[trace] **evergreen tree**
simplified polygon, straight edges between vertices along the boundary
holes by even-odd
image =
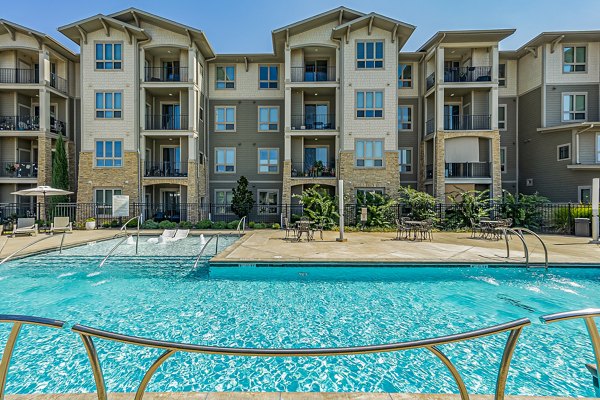
[[[69,175],[66,151],[62,135],[59,135],[56,142],[55,151],[52,164],[52,178],[51,185],[53,188],[69,190]],[[53,205],[54,204],[68,201],[67,196],[53,196],[51,197]]]
[[[241,176],[237,182],[237,186],[232,191],[232,202],[231,206],[232,210],[240,219],[248,215],[254,205],[254,201],[252,193],[248,188],[248,182],[247,177]]]

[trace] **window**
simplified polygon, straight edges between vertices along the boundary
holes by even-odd
[[[403,148],[399,149],[399,169],[400,173],[412,173],[412,148]]]
[[[563,46],[563,73],[586,72],[586,54],[587,50],[585,46]]]
[[[563,121],[569,121],[586,120],[586,116],[587,110],[586,106],[587,102],[586,99],[587,95],[582,93],[583,94],[563,94]]]
[[[359,167],[383,167],[383,140],[357,140],[355,148],[356,166]]]
[[[356,93],[356,118],[383,118],[383,91],[360,91]]]
[[[384,189],[382,188],[358,188],[360,189],[356,189],[357,198],[360,195],[364,196],[362,197],[366,196],[367,193],[373,193],[381,195],[384,195],[385,193]]]
[[[230,132],[235,132],[236,126],[236,107],[215,107],[215,131]]]
[[[236,169],[236,148],[215,148],[215,173],[235,173]]]
[[[279,193],[275,190],[259,190],[257,193],[259,209],[259,214],[278,214],[278,197]]]
[[[122,145],[122,141],[105,140],[107,141],[96,141],[95,158],[96,159],[95,164],[96,167],[122,167],[123,163]]]
[[[122,44],[118,43],[96,43],[96,52],[95,61],[96,69],[101,70],[118,70],[122,69]]]
[[[591,202],[591,198],[592,190],[591,186],[579,186],[578,189],[578,199],[579,203],[588,204],[592,203]]]
[[[498,110],[498,129],[501,130],[506,130],[506,125],[507,127],[506,121],[507,117],[506,112],[506,105],[499,105]]]
[[[235,66],[216,66],[216,89],[235,89]]]
[[[229,205],[232,203],[233,194],[231,190],[215,190],[215,202],[217,206],[215,210],[217,214],[224,214],[231,213]]]
[[[258,173],[279,173],[279,164],[278,159],[279,149],[273,148],[258,148],[258,160],[259,158],[258,167]]]
[[[122,93],[118,92],[96,92],[96,118],[104,118],[108,119],[113,118],[122,118]]]
[[[358,41],[356,45],[356,65],[358,69],[368,69],[383,68],[384,52],[384,41]]]
[[[258,131],[279,131],[279,107],[258,107]]]
[[[507,172],[507,163],[506,159],[507,155],[507,148],[505,147],[501,147],[500,150],[500,164],[501,172],[503,173]]]
[[[571,144],[567,144],[559,145],[557,147],[557,159],[558,161],[562,161],[567,160],[571,158],[570,153]]]
[[[506,87],[506,64],[502,63],[498,65],[498,86],[501,87]]]
[[[95,202],[97,206],[97,211],[98,215],[107,216],[112,215],[112,199],[114,195],[122,195],[122,189],[104,189],[95,189]]]
[[[278,89],[278,69],[279,69],[278,65],[260,65],[259,68],[259,89]]]
[[[398,88],[412,88],[412,64],[399,64],[398,69]]]
[[[403,105],[398,107],[398,130],[405,131],[412,131],[412,114],[413,108],[410,106]]]

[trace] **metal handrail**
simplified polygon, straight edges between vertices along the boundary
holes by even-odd
[[[243,216],[240,221],[239,221],[236,229],[238,233],[238,236],[241,237],[242,233],[246,232],[245,231],[245,228],[247,216]]]
[[[0,323],[13,323],[12,327],[5,346],[0,363],[0,400],[4,400],[4,395],[8,371],[13,353],[17,340],[18,336],[23,325],[34,325],[60,329],[64,327],[65,322],[63,321],[45,318],[20,315],[14,315],[0,314]]]
[[[530,266],[529,265],[529,250],[525,240],[524,237],[512,228],[506,227],[499,227],[494,229],[498,230],[502,230],[506,245],[506,249],[507,253],[506,258],[508,259],[510,256],[510,248],[508,239],[507,232],[510,232],[516,235],[521,241],[523,245],[525,256],[526,263],[526,267]]]
[[[124,230],[127,235],[127,225],[132,221],[136,219],[137,219],[137,228],[136,247],[136,256],[138,253],[138,248],[140,232],[140,223],[142,216],[142,214],[139,215],[131,218],[119,229],[122,231]]]
[[[196,269],[200,259],[208,245],[215,237],[218,237],[218,233],[216,236],[211,236],[201,249],[201,250],[195,260],[194,264],[193,269]]]
[[[116,249],[119,245],[120,245],[130,237],[128,234],[116,244],[103,259],[100,264],[99,267],[102,267],[110,256]]]
[[[40,242],[55,237],[52,235],[48,236],[45,236],[20,248],[6,257],[1,261],[0,260],[0,265],[4,264],[6,262],[15,256],[22,251]]]
[[[506,323],[468,332],[420,340],[378,345],[373,345],[350,347],[327,348],[240,348],[199,345],[156,340],[134,336],[120,334],[77,324],[72,327],[72,331],[79,334],[85,346],[92,368],[99,400],[105,400],[107,396],[106,388],[99,359],[94,345],[93,338],[97,338],[117,342],[165,350],[155,361],[146,372],[136,392],[135,399],[141,400],[148,384],[156,370],[169,358],[176,353],[181,351],[185,352],[250,357],[291,357],[332,356],[366,354],[398,351],[423,348],[428,350],[438,357],[449,370],[459,389],[461,400],[469,400],[469,395],[463,380],[455,366],[441,351],[437,346],[488,336],[508,331],[510,333],[505,345],[496,383],[496,399],[500,400],[504,399],[506,380],[512,357],[518,338],[523,328],[531,323],[530,319],[524,318]]]
[[[547,269],[549,266],[549,259],[547,247],[545,243],[541,237],[536,233],[527,228],[522,227],[518,227],[510,228],[501,227],[495,229],[500,229],[504,230],[504,235],[506,244],[507,252],[507,258],[509,257],[510,251],[507,237],[505,232],[509,231],[517,235],[521,240],[523,244],[525,249],[526,261],[526,267],[529,267],[529,250],[524,238],[523,232],[530,234],[537,238],[542,245],[544,252],[545,259],[544,263],[544,267]]]

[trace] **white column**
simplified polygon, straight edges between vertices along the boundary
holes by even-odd
[[[291,89],[290,87],[286,87],[284,93],[284,119],[285,123],[284,127],[285,131],[287,131],[291,130]]]
[[[43,84],[50,81],[50,65],[49,54],[48,50],[44,44],[39,53],[39,81]]]
[[[146,121],[148,120],[148,116],[146,114],[146,99],[145,88],[141,86],[140,91],[139,111],[140,119],[140,131],[142,131],[146,129]]]
[[[291,82],[291,49],[288,47],[286,47],[284,53],[284,78],[286,83]]]
[[[142,82],[145,81],[146,74],[145,67],[145,50],[144,48],[140,48],[139,59],[139,63],[140,79]]]
[[[198,130],[197,128],[198,116],[197,93],[196,88],[189,88],[188,91],[188,122],[189,126],[188,129],[192,131],[196,134]]]
[[[497,82],[498,80],[498,73],[499,59],[499,55],[498,46],[496,45],[491,47],[491,52],[492,78],[492,82]]]
[[[40,132],[50,132],[50,93],[45,87],[41,87],[39,91],[39,122]]]
[[[195,48],[191,47],[188,50],[188,77],[187,75],[188,82],[196,82],[196,78],[197,74],[196,72],[197,62],[197,56]]]
[[[437,86],[435,94],[435,130],[442,130],[444,127],[444,97],[445,95],[443,87]]]
[[[491,119],[491,129],[496,130],[498,129],[498,88],[499,87],[495,86],[491,88],[489,95],[489,103]]]

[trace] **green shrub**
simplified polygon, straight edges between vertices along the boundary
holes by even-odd
[[[177,223],[166,220],[163,220],[158,224],[160,229],[173,229],[177,228]]]
[[[88,218],[84,221],[87,222],[94,222],[96,221],[95,218],[89,217],[91,218]]]
[[[303,207],[304,214],[311,220],[318,224],[320,224],[326,229],[330,229],[336,225],[339,220],[339,216],[336,198],[329,195],[325,189],[323,189],[318,185],[316,185],[303,191],[301,195],[294,195],[294,197],[299,199]]]
[[[357,224],[361,224],[360,218],[363,206],[367,208],[367,217],[366,226],[371,227],[387,227],[391,226],[395,219],[396,213],[397,202],[388,196],[373,192],[359,193],[357,195],[357,207],[356,211],[357,215]]]
[[[218,229],[222,230],[227,228],[227,223],[223,221],[216,221],[218,222],[214,222],[212,226],[213,229]]]
[[[192,223],[188,221],[180,221],[178,225],[179,228],[184,229],[192,229],[194,227]]]
[[[532,195],[517,194],[515,197],[511,192],[503,191],[503,199],[499,199],[500,203],[500,215],[504,218],[511,218],[513,221],[513,226],[523,227],[534,230],[540,228],[543,223],[543,217],[542,206],[549,203],[548,199],[536,193]]]
[[[271,228],[277,230],[279,230],[281,228],[280,224],[276,223],[272,224]]]
[[[212,221],[205,219],[206,220],[202,220],[196,223],[195,227],[198,229],[211,229],[213,225]]]
[[[254,229],[265,229],[266,225],[262,223],[255,223],[254,225]]]
[[[401,201],[405,206],[409,208],[409,215],[411,219],[421,221],[434,218],[436,215],[435,209],[436,203],[435,197],[427,193],[408,187],[400,187],[399,190]]]
[[[555,228],[560,232],[570,234],[570,227],[573,226],[575,218],[592,218],[592,210],[590,205],[571,205],[570,214],[568,206],[562,207],[555,211],[553,216]]]
[[[252,221],[248,223],[248,227],[251,229],[255,228],[255,223]]]
[[[111,223],[109,222],[103,222],[102,225],[103,228],[109,228],[111,227]]]
[[[155,221],[152,219],[150,219],[143,222],[142,227],[144,229],[157,229],[159,228],[159,224]]]
[[[227,229],[237,229],[239,222],[238,220],[235,220],[228,223],[227,224]]]
[[[110,227],[115,228],[119,227],[120,225],[118,220],[112,220],[110,223]]]
[[[453,229],[457,229],[466,228],[471,226],[471,219],[475,221],[480,221],[482,217],[489,216],[491,209],[491,203],[489,197],[489,189],[482,191],[468,191],[457,193],[452,193],[449,195],[451,207],[446,210],[446,228]]]
[[[134,219],[132,220],[127,223],[127,228],[137,228],[137,219]]]

